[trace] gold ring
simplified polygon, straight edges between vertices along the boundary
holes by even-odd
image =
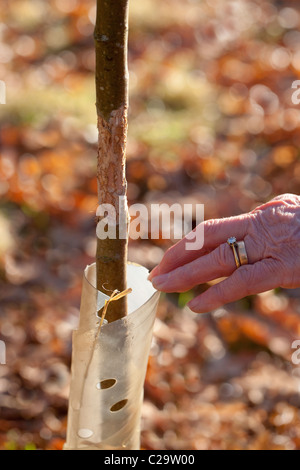
[[[239,257],[240,263],[241,265],[245,265],[249,263],[247,253],[244,241],[239,241],[241,242],[237,242],[238,255]]]
[[[227,242],[231,248],[232,248],[236,265],[237,269],[238,268],[242,265],[241,264],[238,252],[238,246],[237,241],[235,237],[232,237],[228,238]]]

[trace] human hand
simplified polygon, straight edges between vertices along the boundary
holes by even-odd
[[[273,199],[269,202],[258,207],[249,213],[229,218],[208,220],[196,227],[195,231],[199,230],[200,225],[204,224],[204,245],[202,249],[197,251],[189,251],[185,250],[186,238],[184,238],[167,251],[159,265],[153,269],[149,276],[155,288],[164,292],[185,292],[196,286],[226,276],[226,279],[212,286],[206,291],[188,303],[191,310],[197,313],[204,313],[249,295],[260,293],[277,287],[290,288],[300,287],[300,197],[292,194],[284,194]],[[244,265],[237,269],[231,247],[227,244],[227,239],[233,236],[245,242],[249,264]]]

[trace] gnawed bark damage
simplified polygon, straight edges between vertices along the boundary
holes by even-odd
[[[100,116],[98,116],[98,129],[99,135],[97,176],[98,182],[98,199],[101,204],[111,204],[116,210],[119,217],[119,196],[126,197],[127,184],[126,179],[126,151],[127,129],[127,106],[122,106],[117,110],[112,112],[108,123]]]
[[[98,158],[97,172],[99,205],[110,204],[114,209],[116,218],[107,220],[113,227],[107,227],[108,233],[115,234],[115,238],[109,238],[102,240],[98,239],[96,260],[97,264],[97,281],[98,289],[108,294],[112,293],[115,290],[123,291],[127,288],[126,275],[128,218],[126,192],[127,188],[126,175],[126,151],[127,129],[127,106],[122,106],[117,110],[111,112],[111,116],[108,122],[100,116],[98,116],[98,127],[99,135]],[[126,297],[125,297],[110,305],[106,318],[109,322],[114,321],[126,315],[127,311],[127,306]],[[120,225],[120,212],[127,214],[123,223],[126,227]],[[123,207],[119,207],[122,200]],[[126,235],[124,239],[124,231]]]

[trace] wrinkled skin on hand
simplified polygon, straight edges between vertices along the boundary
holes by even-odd
[[[224,277],[226,278],[192,300],[188,305],[194,312],[201,313],[213,310],[225,304],[242,298],[246,296],[263,292],[277,287],[290,288],[300,287],[300,197],[292,194],[284,194],[273,199],[269,202],[258,207],[249,213],[229,218],[209,220],[204,222],[204,245],[202,249],[197,251],[189,251],[185,249],[186,239],[182,240],[168,250],[160,263],[151,273],[149,277],[155,288],[165,292],[185,292],[200,284]],[[231,247],[226,242],[228,238],[233,236],[245,242],[249,263],[237,269],[235,263]],[[199,230],[199,225],[195,230]]]

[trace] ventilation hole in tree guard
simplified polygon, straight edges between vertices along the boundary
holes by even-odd
[[[83,439],[88,439],[93,436],[93,431],[92,431],[89,429],[83,428],[78,431],[78,436]]]
[[[113,405],[110,409],[111,412],[116,412],[124,408],[126,405],[128,401],[129,400],[126,399],[122,400]]]
[[[112,388],[116,383],[117,382],[116,379],[107,379],[102,381],[98,383],[97,383],[96,387],[98,390],[102,390]]]

